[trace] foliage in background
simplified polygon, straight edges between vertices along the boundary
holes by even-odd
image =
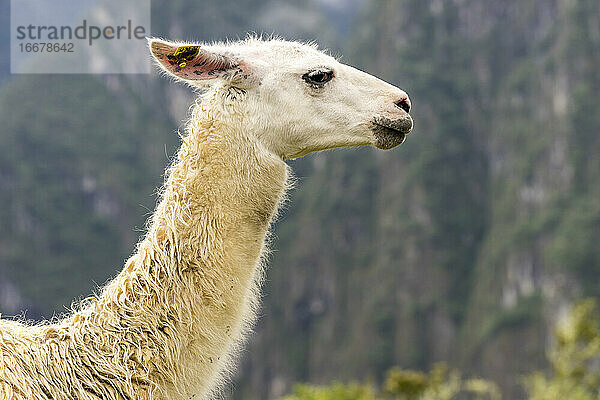
[[[449,369],[445,364],[441,363],[434,366],[432,370],[428,373],[410,370],[403,370],[396,367],[389,370],[382,387],[376,391],[372,385],[366,384],[353,383],[346,385],[338,383],[328,386],[297,385],[293,390],[292,394],[281,399],[284,400],[451,400],[461,398],[468,394],[470,400],[500,400],[500,392],[496,385],[483,379],[463,378],[458,371]]]
[[[560,323],[555,331],[555,342],[548,355],[551,369],[548,373],[537,371],[524,380],[529,393],[528,400],[596,400],[600,398],[600,316],[596,301],[589,298],[575,305],[565,320]],[[328,386],[297,385],[289,395],[281,400],[454,400],[467,398],[471,400],[501,400],[500,389],[493,383],[484,379],[462,378],[458,371],[449,369],[445,364],[437,364],[428,374],[417,371],[405,370],[395,367],[388,371],[386,378],[380,390],[375,390],[373,385],[354,383],[346,385],[338,383]]]
[[[282,400],[378,400],[378,399],[372,386],[364,384],[354,383],[347,384],[335,383],[329,386],[315,386],[300,384],[294,387],[292,394],[283,398]]]
[[[548,355],[551,369],[549,374],[538,372],[527,379],[527,384],[530,394],[530,400],[596,400],[600,398],[600,315],[596,301],[589,299],[578,304],[566,319],[557,327],[554,346]]]

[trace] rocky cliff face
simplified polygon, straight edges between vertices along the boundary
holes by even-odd
[[[544,353],[549,340],[549,326],[559,319],[574,297],[598,294],[598,245],[600,220],[597,184],[600,170],[597,160],[600,106],[598,78],[600,39],[598,24],[600,9],[596,2],[542,1],[511,1],[505,2],[373,1],[363,10],[348,48],[351,56],[367,70],[407,89],[413,99],[416,129],[405,145],[391,153],[330,154],[302,162],[307,174],[295,196],[294,206],[306,211],[301,214],[292,213],[280,225],[295,232],[282,231],[271,271],[271,295],[266,298],[265,318],[248,359],[254,389],[266,388],[261,394],[272,393],[301,376],[304,381],[325,382],[342,377],[377,377],[389,365],[423,368],[443,359],[500,383],[508,399],[520,396],[520,375],[543,366]],[[271,354],[289,354],[284,362],[271,360]],[[288,286],[292,284],[304,288],[294,296]],[[301,263],[290,262],[300,250],[303,256]],[[277,383],[273,388],[263,384],[265,380]]]

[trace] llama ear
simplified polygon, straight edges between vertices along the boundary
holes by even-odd
[[[251,79],[248,64],[232,55],[214,51],[205,46],[188,44],[178,44],[156,39],[148,39],[151,53],[165,71],[196,86],[209,86],[214,80],[219,78],[242,85],[248,84]]]

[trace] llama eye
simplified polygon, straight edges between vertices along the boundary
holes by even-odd
[[[302,78],[307,82],[313,84],[319,85],[323,85],[328,82],[333,78],[333,71],[329,70],[313,70],[303,75]]]

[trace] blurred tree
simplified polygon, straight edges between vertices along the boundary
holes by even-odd
[[[324,386],[322,387],[306,385],[297,385],[294,389],[292,394],[283,398],[282,400],[378,400],[379,398],[375,396],[372,386],[353,383],[345,385],[340,383],[335,383],[330,386]]]
[[[290,396],[285,397],[281,400],[432,400],[454,400],[466,395],[472,400],[499,400],[501,396],[498,388],[491,382],[480,379],[464,379],[458,371],[450,369],[443,363],[437,363],[428,374],[419,371],[405,370],[395,367],[388,371],[383,387],[379,391],[375,391],[372,385],[353,383],[346,385],[339,383],[328,386],[297,385]]]
[[[564,322],[556,328],[556,342],[548,357],[551,365],[550,375],[538,372],[529,377],[526,382],[530,395],[530,400],[595,400],[600,399],[600,320],[596,300],[588,299],[577,304]]]
[[[500,398],[500,393],[497,387],[491,382],[485,380],[473,378],[463,379],[457,370],[450,369],[443,363],[437,363],[429,374],[413,371],[394,368],[389,371],[383,387],[386,398],[397,400],[452,400],[469,393],[471,400],[496,400]]]

